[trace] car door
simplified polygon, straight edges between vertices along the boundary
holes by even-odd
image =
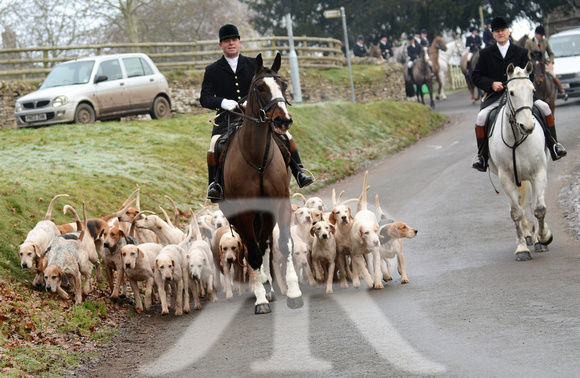
[[[123,77],[121,66],[118,58],[100,61],[95,80],[106,76],[106,80],[102,81],[96,83],[96,100],[99,106],[99,117],[122,112],[130,107],[130,103],[126,88],[126,81]]]
[[[158,91],[158,84],[153,70],[145,59],[138,57],[124,57],[122,60],[127,76],[127,84],[126,86],[133,110],[148,110],[152,105],[153,100]]]

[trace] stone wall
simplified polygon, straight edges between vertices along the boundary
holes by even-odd
[[[357,103],[366,103],[384,100],[401,101],[405,99],[404,82],[401,65],[397,63],[383,63],[379,66],[385,73],[381,80],[373,80],[363,77],[354,78],[355,96]],[[349,81],[337,84],[326,79],[314,70],[301,70],[300,78],[302,93],[302,99],[304,103],[314,103],[328,101],[351,101],[351,91]],[[172,107],[174,113],[186,115],[211,112],[201,107],[199,101],[201,86],[202,74],[188,76],[183,75],[175,77],[170,74],[168,78],[172,100]],[[23,81],[0,81],[0,128],[15,128],[14,111],[14,106],[16,99],[37,89],[39,84]],[[290,72],[281,72],[285,77],[290,78]],[[292,86],[290,85],[288,92],[292,100]]]

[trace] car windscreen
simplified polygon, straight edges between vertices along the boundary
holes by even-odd
[[[85,84],[89,82],[92,70],[95,62],[91,60],[86,61],[66,63],[58,66],[54,68],[43,83],[41,87],[43,89],[60,86],[83,84]]]
[[[580,55],[580,34],[575,35],[555,36],[550,38],[549,42],[552,49],[556,58],[561,57],[576,56]]]

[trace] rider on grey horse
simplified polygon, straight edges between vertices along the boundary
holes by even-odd
[[[481,108],[478,114],[475,128],[478,148],[478,153],[473,160],[472,167],[482,172],[487,170],[487,162],[489,155],[486,126],[490,112],[499,106],[500,100],[503,95],[507,78],[507,66],[511,63],[523,69],[529,61],[528,50],[510,42],[509,38],[510,34],[509,26],[505,17],[496,17],[491,22],[493,35],[497,43],[480,51],[480,56],[476,66],[471,76],[474,84],[486,92]],[[546,144],[551,154],[553,160],[557,160],[566,155],[568,151],[557,141],[554,117],[548,104],[534,96],[534,107],[537,107],[545,118],[547,128],[546,137]]]

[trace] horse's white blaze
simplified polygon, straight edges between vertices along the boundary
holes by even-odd
[[[284,98],[282,91],[279,86],[275,79],[270,77],[265,77],[264,81],[268,87],[269,87],[271,92],[272,98]],[[286,105],[287,104],[283,101],[279,101],[277,104],[279,108],[283,111],[284,115],[286,118],[290,118],[290,113],[289,115]]]

